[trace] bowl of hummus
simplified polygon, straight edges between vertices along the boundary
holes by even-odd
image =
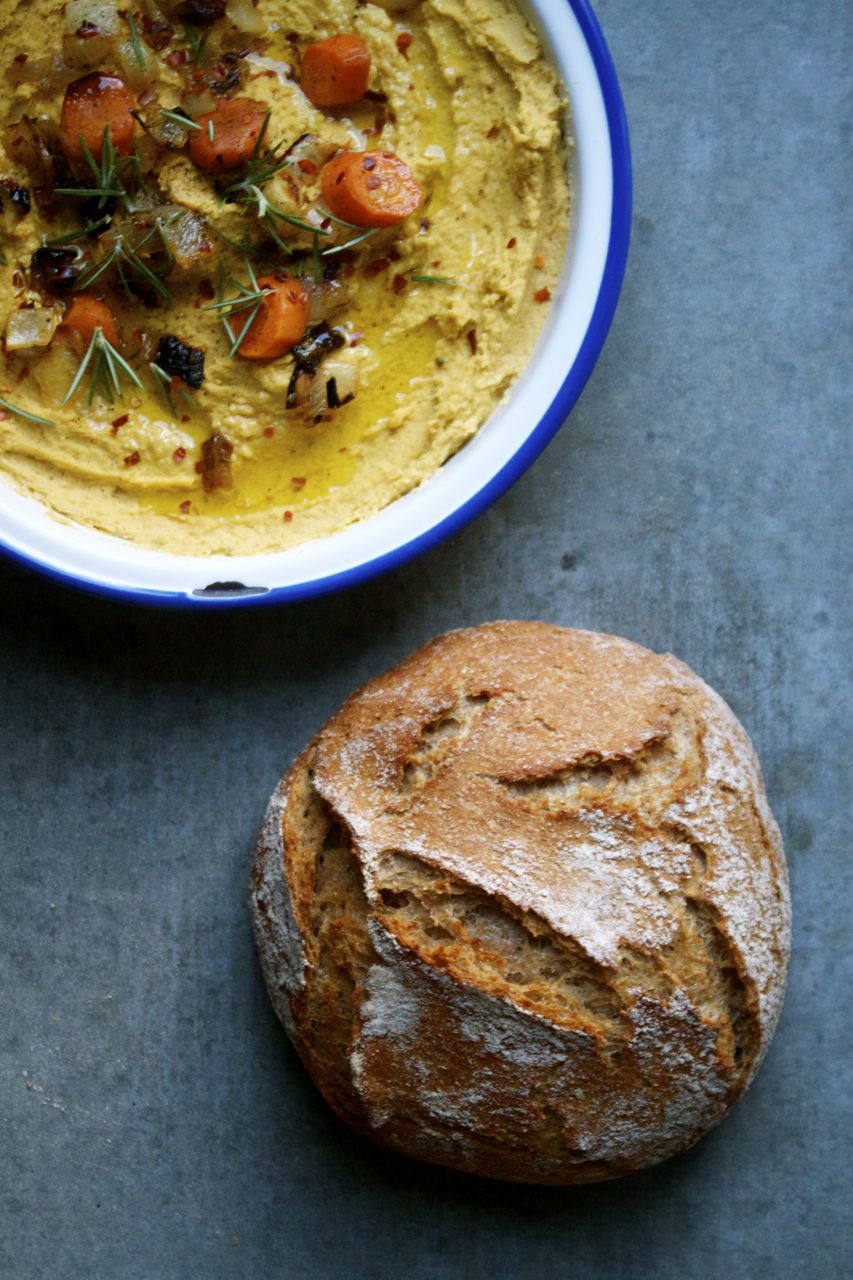
[[[483,510],[527,468],[564,421],[597,359],[615,308],[627,254],[631,204],[629,148],[620,91],[603,37],[586,0],[143,0],[132,10],[109,0],[5,0],[0,12],[0,269],[0,546],[14,558],[83,588],[168,606],[215,607],[299,599],[357,582],[425,550]]]

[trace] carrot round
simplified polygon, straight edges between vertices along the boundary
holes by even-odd
[[[270,290],[263,298],[259,310],[238,349],[240,355],[249,359],[269,359],[284,355],[300,342],[307,329],[309,313],[309,297],[301,281],[291,277],[262,276],[258,280],[259,288]],[[240,317],[239,313],[230,320],[232,328],[239,333]]]
[[[116,75],[99,72],[94,72],[71,82],[65,92],[61,113],[60,127],[63,148],[70,159],[83,161],[84,157],[83,142],[96,160],[100,161],[105,127],[109,128],[110,139],[118,155],[125,156],[132,153],[136,121],[131,113],[135,106],[134,98],[122,79]]]
[[[69,309],[63,318],[61,327],[72,331],[80,340],[83,346],[87,348],[91,342],[96,329],[100,328],[105,339],[113,346],[117,346],[119,341],[116,322],[110,307],[104,302],[90,295],[82,293],[75,297]]]
[[[366,45],[358,36],[351,34],[340,34],[309,46],[303,57],[301,73],[301,88],[314,105],[324,107],[351,104],[360,100],[366,92],[371,65],[371,57]]]
[[[228,172],[244,166],[250,159],[264,124],[267,109],[258,101],[248,98],[222,99],[215,111],[198,116],[197,121],[201,128],[193,131],[188,148],[190,158],[197,167],[208,173]],[[212,130],[207,126],[212,123]]]
[[[333,215],[357,226],[367,228],[382,228],[396,225],[414,212],[422,204],[423,192],[408,166],[392,153],[378,152],[341,152],[324,166],[321,175],[323,197]]]

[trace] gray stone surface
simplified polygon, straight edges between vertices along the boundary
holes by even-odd
[[[621,74],[632,126],[636,173],[635,237],[622,303],[602,360],[569,425],[515,490],[472,527],[416,564],[355,592],[286,610],[200,617],[137,611],[68,593],[4,564],[0,569],[2,709],[2,1008],[0,1070],[3,1157],[0,1274],[13,1280],[252,1280],[256,1277],[559,1277],[678,1280],[829,1280],[851,1274],[848,1138],[851,1132],[849,903],[853,894],[847,830],[850,714],[842,638],[849,629],[849,412],[843,413],[850,319],[843,278],[851,259],[845,99],[851,61],[851,9],[845,1],[601,0],[599,10]],[[796,916],[793,972],[777,1039],[755,1085],[727,1122],[683,1159],[621,1184],[569,1191],[498,1187],[386,1158],[343,1130],[315,1094],[270,1013],[253,955],[245,898],[250,851],[267,795],[295,751],[350,689],[441,629],[502,616],[536,618],[617,632],[684,658],[728,699],[755,738],[789,854]]]

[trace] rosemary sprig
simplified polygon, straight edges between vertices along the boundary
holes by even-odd
[[[238,291],[236,295],[221,299],[204,307],[204,310],[217,311],[231,343],[229,356],[233,357],[238,350],[261,308],[264,298],[270,294],[273,290],[260,287],[250,260],[246,256],[245,261],[246,270],[250,281],[249,287],[229,275],[228,280]],[[236,338],[230,322],[235,316],[242,316],[244,312],[249,314]]]
[[[322,251],[322,255],[326,257],[338,254],[357,246],[376,234],[379,228],[372,228],[367,230],[363,230],[361,234],[342,244],[328,248]]]
[[[95,231],[106,225],[110,222],[109,216],[104,216],[97,220],[88,224],[83,227],[65,234],[45,241],[45,245],[49,247],[58,246],[72,243]]]
[[[121,380],[123,375],[141,390],[144,386],[136,372],[104,336],[102,329],[98,327],[94,332],[88,348],[68,389],[60,404],[64,406],[73,396],[91,364],[88,404],[91,404],[96,394],[101,391],[109,402],[113,404],[114,394],[123,399]]]
[[[212,144],[215,138],[215,127],[213,119],[209,119],[207,122],[207,130],[209,139]]]
[[[174,379],[155,362],[149,362],[149,367],[154,375],[157,385],[170,412],[176,416],[176,410],[171,394],[171,390]],[[186,399],[193,408],[198,407],[193,396],[184,385],[178,388],[179,393]]]
[[[0,406],[9,412],[21,418],[35,423],[39,425],[52,426],[56,425],[54,421],[40,416],[19,407],[0,397]]]
[[[174,256],[159,219],[152,228],[134,245],[127,243],[122,235],[117,236],[112,249],[105,256],[82,273],[77,282],[77,289],[87,289],[111,268],[115,266],[124,291],[130,293],[125,274],[126,267],[138,276],[163,299],[171,301],[174,296],[157,273],[142,259],[139,252],[155,235],[159,235],[168,258],[165,271],[173,264]]]
[[[177,109],[161,109],[161,115],[174,122],[184,127],[190,128],[201,131],[203,126],[181,111]]]
[[[130,195],[124,183],[122,169],[127,166],[136,167],[139,176],[139,156],[135,153],[131,156],[119,158],[111,138],[108,123],[103,130],[100,162],[96,161],[84,138],[80,135],[80,142],[84,158],[94,178],[94,184],[87,187],[67,188],[55,188],[55,193],[88,199],[98,196],[100,208],[104,208],[110,199],[118,199],[129,213],[133,210]]]
[[[210,34],[210,27],[201,35],[190,25],[184,22],[183,27],[184,34],[190,48],[192,64],[197,67],[201,65],[201,59],[205,49],[206,44]]]
[[[438,275],[422,273],[418,273],[413,271],[411,275],[413,282],[429,284],[441,284],[449,286],[454,286],[458,285],[458,281],[453,278]]]
[[[128,12],[127,17],[131,44],[139,67],[144,70],[146,65],[145,56],[141,44],[134,16],[132,12]]]

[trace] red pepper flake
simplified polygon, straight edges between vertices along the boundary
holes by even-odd
[[[442,260],[433,260],[431,263],[432,268],[440,268]]]
[[[203,470],[203,464],[199,459],[194,465],[194,469],[197,474],[202,474]]]
[[[394,293],[398,295],[402,294],[408,286],[409,281],[408,281],[407,277],[401,274],[398,274],[394,276],[392,285]]]
[[[363,335],[359,333],[353,334],[353,336],[349,344],[351,348],[357,347],[360,343],[362,339]]]
[[[509,250],[513,250],[517,245],[518,242],[516,237],[512,237],[508,242],[507,247]]]
[[[551,300],[551,291],[548,287],[544,287],[536,292],[534,295],[534,300],[538,303],[545,303]]]
[[[129,420],[129,414],[125,414],[112,421],[111,428],[111,434],[116,435],[122,426],[124,426]]]
[[[467,332],[466,336],[472,355],[476,355],[478,350],[477,337],[477,333],[474,327]]]
[[[128,467],[136,466],[141,460],[140,452],[137,450],[124,458],[124,465]]]
[[[368,278],[374,278],[391,265],[391,259],[388,257],[383,257],[374,260],[366,265],[364,269],[364,275]]]
[[[182,513],[186,514],[190,512],[191,506],[191,500],[183,500],[179,505],[179,509]]]
[[[534,260],[535,266],[540,269],[544,267],[545,263],[544,255],[540,254],[537,254]]]
[[[315,175],[317,172],[317,165],[309,159],[302,159],[298,161],[298,166],[301,171],[309,175]]]
[[[264,428],[262,433],[264,437],[269,439],[274,437],[276,433],[275,428],[271,427]]]
[[[500,128],[498,124],[493,124],[485,135],[488,140],[493,140],[498,136],[500,132]]]
[[[28,54],[24,53],[18,53],[13,59],[16,64],[22,65],[26,63],[28,59]]]
[[[187,451],[185,447],[179,446],[173,451],[173,459],[177,462],[183,461],[186,457]]]
[[[291,477],[291,485],[295,490],[299,491],[303,489],[307,482],[307,477],[300,476],[298,477]]]
[[[283,522],[287,523],[291,522],[293,518],[293,512],[289,510],[285,510],[283,514]]]
[[[344,454],[348,452],[348,448],[345,446],[339,448],[339,453],[340,453]]]
[[[168,54],[165,60],[169,67],[176,69],[184,65],[188,59],[187,51],[182,49],[175,50]]]
[[[191,418],[189,414],[183,414],[181,418],[181,422],[184,423],[190,422]]]
[[[409,33],[402,33],[397,38],[396,45],[400,53],[408,60],[408,51],[413,42],[413,36]]]

